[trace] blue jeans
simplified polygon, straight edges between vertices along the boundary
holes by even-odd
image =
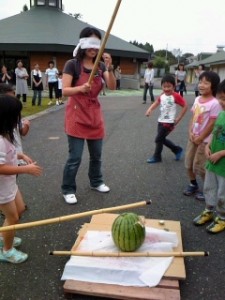
[[[36,103],[36,99],[38,96],[38,105],[41,105],[42,94],[42,90],[33,90],[33,92],[32,105],[35,105]]]
[[[84,139],[68,136],[69,154],[68,159],[64,168],[62,185],[61,186],[62,192],[64,195],[68,194],[72,194],[76,193],[76,176],[81,162],[84,145],[85,140]],[[97,187],[103,183],[101,168],[101,162],[102,144],[103,142],[101,138],[97,140],[87,140],[87,143],[90,156],[88,176],[89,176],[90,184],[93,187]]]

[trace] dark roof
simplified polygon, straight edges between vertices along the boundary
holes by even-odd
[[[209,65],[213,65],[224,64],[225,62],[225,51],[221,51],[217,52],[209,57],[208,57],[204,59],[199,62],[201,64]]]
[[[29,10],[5,19],[0,20],[0,50],[11,51],[27,51],[72,52],[75,46],[79,41],[79,36],[80,32],[84,27],[93,25],[81,21],[54,8],[38,7],[34,7]],[[148,52],[129,43],[115,36],[110,35],[106,45],[106,50],[110,51],[111,55],[116,55],[124,57],[128,57],[144,59],[148,59]],[[103,37],[105,33],[103,30],[99,29]]]

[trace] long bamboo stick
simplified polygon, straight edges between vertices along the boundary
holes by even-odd
[[[74,256],[78,256],[101,257],[178,257],[197,256],[208,256],[209,252],[205,251],[191,252],[99,252],[91,251],[87,252],[79,251],[52,251],[48,253],[50,254],[48,255],[65,256],[70,256],[70,255]]]
[[[99,49],[97,57],[96,57],[94,65],[88,81],[88,82],[90,85],[92,81],[98,67],[99,62],[101,59],[107,41],[112,27],[118,11],[120,5],[122,1],[123,0],[118,0],[116,5],[112,16],[107,30],[105,33],[104,37],[102,41],[100,49]]]
[[[11,225],[2,227],[0,227],[0,232],[3,232],[13,230],[24,229],[34,227],[51,224],[56,223],[58,223],[72,220],[97,214],[98,214],[117,211],[131,209],[151,204],[151,200],[146,200],[148,201],[143,201],[137,202],[130,204],[113,207],[99,209],[70,215],[58,217],[47,219],[36,221],[20,224]]]

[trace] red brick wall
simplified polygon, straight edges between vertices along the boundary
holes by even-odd
[[[68,60],[72,58],[72,55],[67,53],[56,53],[58,54],[52,53],[37,53],[33,52],[30,56],[30,65],[31,71],[34,67],[35,63],[38,63],[42,72],[46,72],[45,71],[48,67],[48,63],[50,60],[54,60],[56,62],[56,66],[59,71],[62,71],[65,63]],[[121,58],[120,62],[120,66],[122,71],[122,75],[133,75],[137,73],[137,62],[134,62],[132,58]]]
[[[48,62],[52,60],[56,62],[56,65],[55,65],[59,71],[62,71],[65,63],[67,60],[72,58],[72,55],[68,54],[58,53],[59,54],[51,53],[37,53],[33,52],[30,56],[30,66],[31,70],[33,69],[35,64],[38,63],[42,72],[46,72],[45,71],[48,67]]]

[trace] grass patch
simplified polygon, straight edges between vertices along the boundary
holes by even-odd
[[[22,112],[22,117],[26,117],[40,112],[45,110],[55,105],[55,100],[53,100],[53,104],[50,106],[48,105],[49,99],[44,97],[43,96],[41,106],[36,106],[38,105],[32,106],[32,97],[27,97],[26,107],[23,107]],[[36,102],[37,104],[37,99]]]

